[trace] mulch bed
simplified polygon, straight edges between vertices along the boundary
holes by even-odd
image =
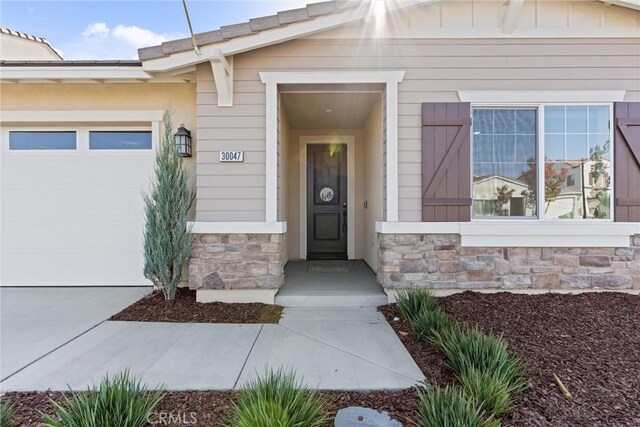
[[[503,421],[503,426],[601,426],[640,426],[640,297],[618,293],[587,293],[579,295],[548,294],[531,296],[506,293],[484,294],[466,292],[439,299],[443,308],[458,320],[472,325],[476,324],[485,331],[503,335],[512,350],[528,365],[527,376],[531,381],[531,387],[519,396],[517,409]],[[454,375],[446,366],[443,356],[431,347],[417,341],[405,321],[392,321],[398,314],[394,305],[380,308],[427,378],[434,384],[445,385],[456,381]],[[553,380],[553,373],[557,374],[571,393],[574,400],[567,400]]]
[[[439,299],[443,308],[461,322],[478,325],[485,331],[503,335],[513,351],[528,364],[527,374],[532,386],[519,396],[517,409],[503,421],[503,426],[590,426],[614,427],[640,425],[640,297],[622,294],[584,294],[576,296],[551,294],[532,296],[509,294],[477,294],[469,292]],[[211,426],[228,416],[237,392],[170,392],[161,402],[156,414],[182,416],[183,423],[174,421],[171,425]],[[407,390],[398,392],[324,392],[331,414],[346,406],[365,406],[387,411],[406,425],[412,425],[417,409],[416,390]],[[381,310],[430,382],[442,386],[455,383],[455,377],[440,353],[430,346],[417,340],[404,320],[392,321],[399,315],[394,305],[389,305]],[[23,426],[36,426],[41,419],[38,411],[50,412],[49,396],[60,401],[62,393],[9,393],[2,398],[13,403]],[[558,374],[573,396],[573,401],[566,400],[552,379],[552,373]]]
[[[185,288],[178,288],[175,301],[166,301],[161,291],[156,291],[136,302],[111,318],[110,320],[121,321],[164,322],[191,323],[278,323],[282,312],[282,307],[275,305],[270,305],[259,303],[226,303],[216,302],[203,304],[196,302],[196,292]]]

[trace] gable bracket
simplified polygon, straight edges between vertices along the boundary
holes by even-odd
[[[502,30],[504,34],[512,34],[515,29],[518,17],[521,11],[524,4],[524,0],[508,0],[507,10],[504,14],[502,25]]]
[[[218,106],[225,107],[233,106],[233,56],[230,56],[228,59],[218,50],[210,59],[218,97]]]

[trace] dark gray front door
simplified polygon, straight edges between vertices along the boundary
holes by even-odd
[[[347,259],[347,144],[320,144],[307,146],[307,259]]]

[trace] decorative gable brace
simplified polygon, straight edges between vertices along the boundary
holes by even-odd
[[[214,76],[218,98],[218,106],[227,107],[233,106],[233,55],[228,59],[218,50],[216,54],[211,57],[210,61]]]
[[[640,102],[619,102],[614,105],[615,128],[614,139],[614,162],[615,214],[615,222],[640,222]]]
[[[471,201],[471,110],[470,103],[422,103],[422,172],[423,194],[423,221],[432,222],[447,222],[470,221],[472,199]]]

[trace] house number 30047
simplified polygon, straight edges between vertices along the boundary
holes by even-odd
[[[244,152],[242,151],[220,151],[220,162],[243,162],[244,160]]]

